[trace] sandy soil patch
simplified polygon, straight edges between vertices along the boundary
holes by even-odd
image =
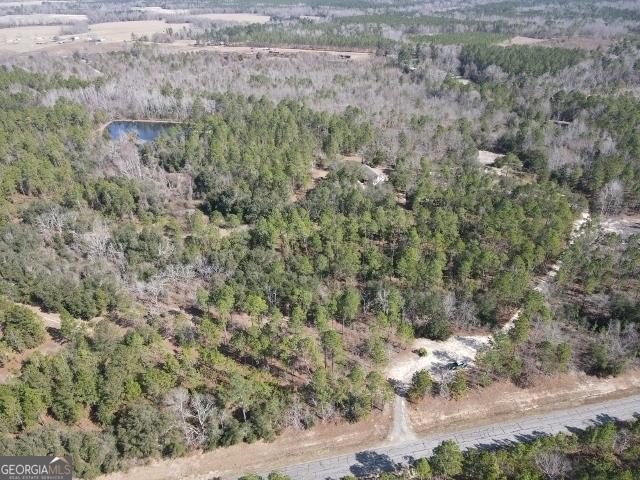
[[[535,386],[525,389],[520,388],[509,382],[497,382],[486,388],[472,391],[459,401],[453,401],[435,397],[409,406],[409,413],[414,429],[421,433],[450,430],[459,425],[469,426],[487,424],[522,416],[525,411],[527,415],[537,412],[557,410],[582,404],[599,402],[614,398],[620,398],[637,393],[640,389],[640,369],[633,369],[616,378],[600,379],[575,372],[539,378]]]
[[[50,328],[59,329],[61,324],[60,315],[56,313],[50,312],[44,312],[43,310],[36,306],[19,303],[16,304],[19,305],[30,310],[42,319],[44,322],[45,327]]]
[[[616,42],[616,38],[579,37],[565,38],[554,38],[544,39],[522,36],[517,36],[497,44],[504,47],[518,45],[530,46],[531,45],[547,47],[555,47],[571,49],[575,49],[594,50],[600,48],[607,48]]]
[[[525,184],[530,183],[536,179],[535,175],[531,173],[525,172],[519,169],[515,169],[509,166],[505,166],[499,167],[495,166],[495,161],[505,155],[488,151],[480,150],[478,152],[478,163],[483,166],[485,172],[501,177],[510,177],[514,179],[518,179],[521,183]]]
[[[19,374],[22,365],[33,353],[38,352],[45,354],[51,354],[57,352],[62,348],[62,345],[54,340],[49,333],[46,333],[45,341],[42,344],[35,348],[26,350],[21,353],[13,354],[9,360],[0,369],[0,383],[5,383]]]
[[[487,166],[491,165],[499,158],[503,157],[504,155],[488,151],[482,150],[478,150],[478,162],[482,165]]]
[[[70,24],[84,22],[88,20],[87,15],[63,14],[30,14],[28,15],[0,15],[0,27],[11,26],[44,25],[42,24]]]
[[[329,170],[324,169],[315,167],[311,167],[311,173],[312,181],[308,183],[305,187],[297,191],[293,192],[289,199],[289,203],[294,203],[298,201],[303,198],[308,191],[314,188],[318,184],[320,180],[324,178],[329,174]]]
[[[635,234],[640,234],[640,215],[619,215],[615,216],[607,217],[600,220],[600,227],[606,232],[616,233],[625,239]]]
[[[215,22],[228,22],[248,24],[263,24],[269,22],[271,18],[270,16],[247,13],[209,13],[205,14],[188,15],[190,18],[197,19],[207,20]]]
[[[424,369],[428,370],[432,376],[436,376],[448,369],[448,365],[454,362],[472,364],[479,350],[490,342],[491,335],[480,335],[476,336],[453,336],[445,341],[438,341],[421,338],[415,340],[412,347],[414,351],[402,353],[394,362],[394,366],[389,369],[388,374],[390,379],[407,384],[411,381],[413,374]],[[427,356],[420,356],[415,352],[422,348],[427,350]]]
[[[246,232],[250,229],[248,224],[242,224],[235,227],[219,227],[219,233],[221,238],[225,238],[230,236],[233,234]]]
[[[394,399],[393,410],[393,421],[392,426],[387,436],[385,443],[391,445],[399,443],[412,441],[418,438],[410,421],[406,396],[396,395]]]
[[[503,167],[501,168],[494,166],[495,161],[500,158],[504,156],[504,155],[488,151],[480,150],[478,152],[478,162],[484,166],[484,170],[485,172],[500,176],[509,176],[510,173],[509,170]]]
[[[260,441],[253,444],[241,444],[183,458],[156,462],[145,466],[135,467],[126,472],[120,472],[100,477],[101,480],[171,480],[180,479],[201,480],[213,478],[217,476],[227,479],[236,479],[239,475],[260,471],[270,471],[289,465],[321,458],[330,458],[342,453],[347,453],[379,444],[385,438],[390,427],[391,408],[387,408],[384,412],[375,412],[367,420],[354,424],[343,423],[319,425],[307,431],[288,430],[284,432],[271,444]]]
[[[54,340],[50,333],[50,329],[57,330],[60,328],[60,315],[55,313],[43,312],[40,308],[30,305],[18,303],[17,304],[30,310],[42,319],[46,330],[44,343],[35,348],[26,350],[19,354],[12,355],[9,361],[6,362],[4,366],[0,367],[0,383],[4,383],[19,373],[21,366],[25,360],[35,352],[39,352],[45,354],[55,353],[61,349],[62,345]]]
[[[497,44],[500,46],[529,45],[533,45],[545,42],[545,39],[540,39],[531,37],[521,36],[516,36]]]
[[[326,177],[329,173],[329,171],[325,169],[314,167],[312,167],[311,172],[312,177],[314,180],[318,180]]]

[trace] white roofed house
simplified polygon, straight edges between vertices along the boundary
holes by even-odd
[[[374,168],[362,163],[362,170],[365,175],[367,180],[374,186],[386,181],[388,178],[386,174],[379,168]]]

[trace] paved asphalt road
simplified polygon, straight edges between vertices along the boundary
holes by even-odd
[[[349,474],[359,476],[381,471],[391,471],[398,463],[407,463],[415,459],[431,455],[433,448],[446,439],[453,439],[463,448],[487,446],[531,439],[540,434],[552,434],[584,428],[612,418],[623,420],[633,419],[634,414],[640,414],[640,394],[631,397],[557,411],[479,427],[426,437],[417,440],[376,448],[372,450],[359,452],[287,467],[280,470],[295,480],[317,480],[336,479]]]

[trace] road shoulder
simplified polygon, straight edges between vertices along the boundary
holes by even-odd
[[[410,404],[409,412],[413,429],[421,435],[450,431],[454,429],[483,425],[525,416],[529,416],[556,410],[621,398],[640,393],[640,369],[632,368],[619,377],[603,379],[589,376],[583,373],[567,373],[538,378],[533,387],[522,389],[509,382],[497,382],[486,388],[471,391],[463,398],[457,401],[447,400],[440,398],[431,398],[416,404]]]

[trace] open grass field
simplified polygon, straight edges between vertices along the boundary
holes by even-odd
[[[133,10],[142,11],[147,13],[169,15],[175,15],[188,13],[188,10],[182,9],[168,9],[163,7],[157,6],[146,6],[144,7],[134,7]]]
[[[23,53],[49,49],[55,46],[60,46],[60,42],[75,47],[88,44],[93,39],[100,40],[104,43],[118,43],[132,40],[132,34],[137,37],[150,36],[156,33],[163,33],[168,28],[178,29],[189,26],[189,24],[169,24],[160,20],[149,20],[145,21],[97,23],[89,26],[88,32],[74,35],[62,35],[62,30],[60,25],[34,26],[25,26],[0,29],[0,52]]]
[[[62,24],[72,24],[87,21],[87,16],[79,14],[78,15],[66,14],[31,14],[27,15],[0,15],[0,27],[24,26],[29,25]]]

